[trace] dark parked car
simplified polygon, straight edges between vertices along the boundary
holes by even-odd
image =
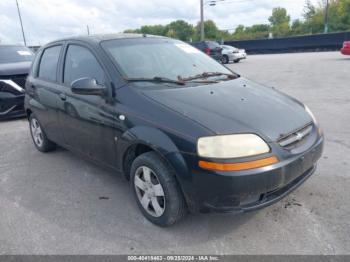
[[[191,46],[180,41],[162,37],[125,34],[70,38],[53,42],[45,46],[38,51],[26,84],[25,108],[30,122],[30,129],[34,144],[39,151],[45,152],[53,150],[57,144],[125,175],[131,182],[131,189],[142,212],[151,222],[162,226],[171,225],[184,216],[188,210],[192,212],[200,211],[239,212],[254,210],[267,206],[281,199],[303,183],[314,172],[323,147],[323,136],[313,115],[305,105],[269,87],[263,86],[239,76]]]
[[[21,46],[4,45],[0,45],[0,120],[3,119],[18,117],[25,115],[24,106],[24,89],[26,78],[30,68],[31,62],[34,56],[32,52],[28,48]]]
[[[213,41],[199,41],[201,42],[197,42],[191,43],[193,46],[205,53],[213,58],[218,61],[222,61],[223,58],[222,53],[222,48],[217,42]]]

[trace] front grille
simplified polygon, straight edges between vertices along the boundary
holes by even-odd
[[[284,136],[278,140],[279,145],[284,148],[290,149],[296,147],[300,145],[304,142],[306,138],[311,132],[313,128],[313,126],[311,122],[310,124],[309,124],[290,133]]]
[[[28,75],[13,75],[15,76],[10,76],[10,79],[18,85],[23,88],[25,88],[25,84],[27,76]]]

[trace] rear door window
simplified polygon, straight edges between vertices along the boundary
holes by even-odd
[[[60,53],[62,45],[60,45],[51,47],[45,49],[41,58],[39,68],[38,77],[42,79],[55,82],[57,79],[57,70]]]

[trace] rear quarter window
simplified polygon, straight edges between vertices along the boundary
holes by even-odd
[[[61,50],[62,45],[58,45],[58,46],[49,47],[44,50],[42,55],[41,58],[39,68],[38,77],[42,79],[52,81],[56,81],[57,79],[57,72],[58,62]]]

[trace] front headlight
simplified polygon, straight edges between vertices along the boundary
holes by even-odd
[[[310,109],[305,105],[304,106],[306,111],[310,116],[315,124],[317,124],[317,121],[314,115]]]
[[[25,91],[23,88],[16,83],[10,79],[1,79],[0,82],[2,82],[8,85],[9,86],[10,86],[16,90],[22,93],[26,92]]]
[[[198,139],[197,146],[198,155],[202,157],[215,158],[232,158],[245,157],[268,153],[270,149],[266,142],[258,136],[254,134],[234,134],[230,135],[222,135],[206,137],[202,137]]]

